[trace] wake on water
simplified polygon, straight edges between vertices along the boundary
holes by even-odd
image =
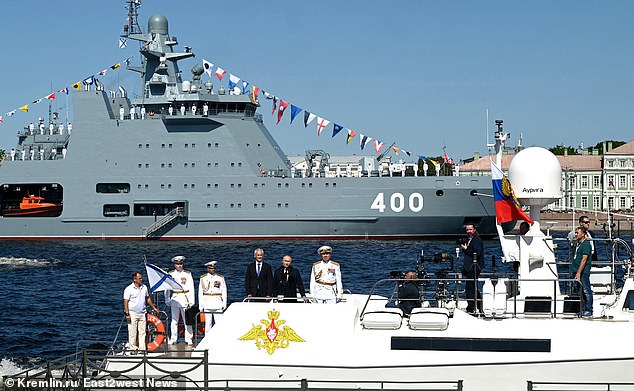
[[[34,268],[54,266],[61,263],[62,261],[58,259],[35,259],[20,257],[0,257],[0,270],[10,270],[21,269]]]

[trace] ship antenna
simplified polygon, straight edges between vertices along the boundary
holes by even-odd
[[[127,36],[131,34],[141,34],[142,32],[141,28],[138,22],[138,12],[141,5],[141,0],[128,0],[127,3],[128,3],[126,7],[128,11],[128,24],[124,26],[124,32],[123,36]]]

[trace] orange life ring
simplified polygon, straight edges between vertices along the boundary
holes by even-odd
[[[156,350],[164,341],[166,333],[165,327],[162,321],[156,316],[152,314],[147,314],[147,322],[153,324],[155,330],[150,334],[150,338],[154,338],[147,345],[147,350],[152,351]]]

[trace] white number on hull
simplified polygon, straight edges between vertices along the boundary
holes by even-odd
[[[389,198],[389,206],[392,211],[397,213],[402,212],[405,208],[405,198],[403,194],[399,193],[392,193]],[[408,206],[410,211],[415,212],[420,212],[423,208],[423,196],[419,193],[415,192],[410,194],[408,200]],[[384,193],[377,193],[377,195],[372,203],[370,208],[374,210],[378,210],[379,213],[383,213],[386,209]]]

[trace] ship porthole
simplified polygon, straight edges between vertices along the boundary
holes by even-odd
[[[437,197],[438,195],[439,197],[444,195],[444,191],[442,190],[437,190],[436,193]]]

